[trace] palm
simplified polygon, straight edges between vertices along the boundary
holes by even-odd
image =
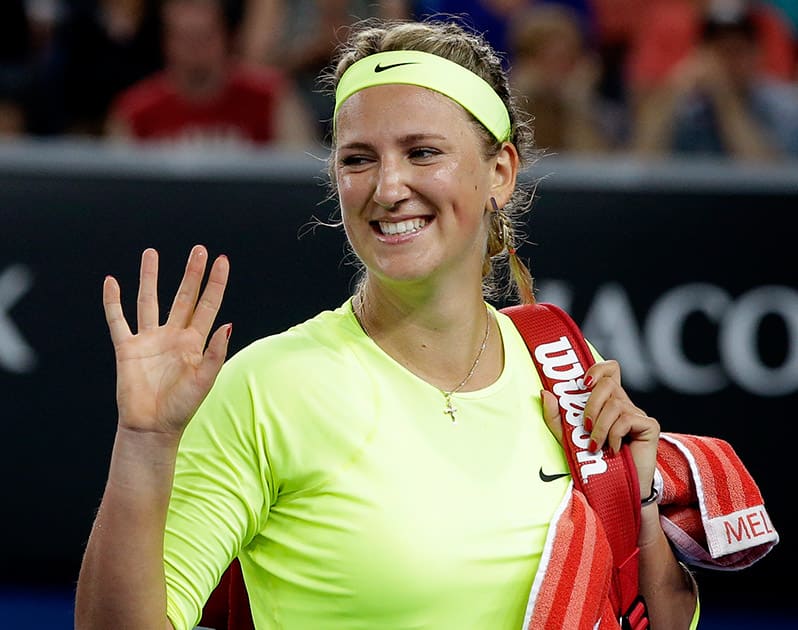
[[[229,326],[218,329],[205,348],[207,338],[219,308],[227,279],[228,269],[226,259],[219,257],[212,267],[206,288],[200,298],[199,291],[207,257],[204,247],[196,247],[189,258],[185,273],[166,323],[158,324],[157,284],[157,255],[152,249],[143,253],[138,305],[138,333],[132,333],[122,313],[119,297],[119,288],[114,278],[108,278],[104,287],[104,302],[107,319],[116,354],[117,380],[117,399],[120,425],[135,430],[179,435],[210,389],[225,357]]]

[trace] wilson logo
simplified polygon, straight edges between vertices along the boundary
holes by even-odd
[[[591,476],[603,473],[608,469],[602,448],[595,453],[588,451],[590,435],[584,428],[584,408],[590,392],[584,385],[583,377],[585,373],[568,338],[563,336],[559,340],[539,345],[534,349],[534,356],[540,367],[542,372],[553,384],[551,388],[558,400],[560,407],[564,412],[563,437],[570,440],[576,447],[576,459],[582,481],[586,484]]]

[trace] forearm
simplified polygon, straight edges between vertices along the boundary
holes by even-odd
[[[757,160],[771,160],[779,157],[777,149],[769,145],[764,133],[754,119],[750,115],[740,97],[733,93],[727,92],[714,95],[713,101],[717,114],[724,141],[731,154],[739,158]]]
[[[611,147],[602,134],[599,122],[590,115],[589,105],[581,106],[574,105],[568,109],[565,133],[565,140],[568,150],[576,152],[589,152],[596,153],[608,151]]]
[[[639,587],[648,607],[652,628],[689,629],[697,602],[697,595],[691,578],[677,560],[660,525],[657,504],[652,504],[643,508],[639,542],[640,548]]]
[[[163,565],[163,547],[165,520],[173,479],[178,439],[165,439],[156,435],[119,429],[115,440],[105,492],[91,532],[81,568],[77,589],[75,618],[77,630],[101,628],[171,628],[166,616],[166,592]]]
[[[644,155],[662,155],[670,152],[670,140],[673,130],[673,122],[676,100],[676,95],[673,91],[653,89],[647,92],[636,95],[634,108],[633,131],[631,142],[632,151]]]

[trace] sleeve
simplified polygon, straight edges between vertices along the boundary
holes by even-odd
[[[270,468],[254,413],[252,386],[234,363],[227,362],[213,388],[189,424],[181,441],[165,531],[164,562],[167,590],[167,614],[176,630],[191,629],[198,623],[205,603],[229,564],[263,526],[268,516],[273,486]]]
[[[696,608],[695,606],[694,614],[689,627],[689,630],[697,630],[700,617],[700,595],[696,592]]]

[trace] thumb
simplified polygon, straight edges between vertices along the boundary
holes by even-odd
[[[232,324],[229,323],[218,328],[212,336],[205,351],[199,371],[200,380],[206,384],[207,389],[210,389],[216,378],[225,360],[227,352],[229,339],[232,329]]]
[[[543,416],[546,424],[552,433],[561,444],[562,442],[562,427],[558,399],[553,393],[547,390],[541,390],[540,394],[542,403]]]

